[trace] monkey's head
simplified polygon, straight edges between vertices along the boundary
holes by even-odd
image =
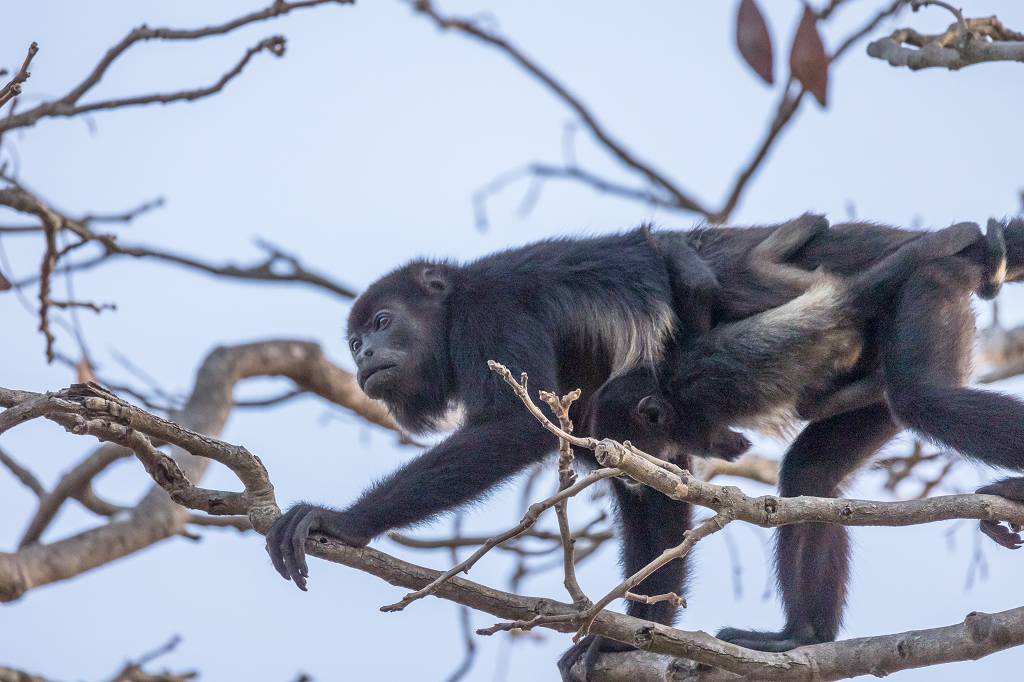
[[[348,318],[348,345],[357,368],[357,383],[367,395],[386,402],[402,425],[413,431],[421,431],[446,408],[449,382],[448,340],[449,314],[447,305],[452,289],[456,268],[446,263],[415,261],[377,280],[354,303]]]
[[[665,396],[655,373],[647,370],[636,370],[606,383],[595,395],[590,418],[591,436],[630,441],[641,450],[666,460],[679,462],[688,456],[711,457],[733,460],[748,450],[752,443],[741,434],[724,427],[716,427],[689,419],[679,413]]]

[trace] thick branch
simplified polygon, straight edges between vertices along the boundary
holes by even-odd
[[[993,614],[972,614],[965,623],[941,628],[807,646],[785,653],[754,652],[722,641],[702,632],[683,631],[603,610],[594,621],[590,631],[621,641],[631,643],[646,651],[686,659],[672,662],[672,671],[693,669],[691,660],[734,672],[732,676],[716,670],[704,670],[694,677],[633,677],[626,667],[624,676],[597,678],[607,680],[731,680],[742,674],[746,680],[822,682],[961,660],[971,660],[1024,643],[1024,607]],[[576,630],[571,620],[577,613],[574,606],[546,599],[526,597],[487,587],[460,577],[454,577],[439,588],[435,595],[508,620],[527,620],[541,616],[565,618],[546,627],[565,632]],[[329,538],[318,538],[307,543],[307,551],[316,556],[366,572],[406,589],[419,589],[440,577],[440,572],[414,565],[370,548],[355,549]]]
[[[27,415],[48,413],[55,406],[64,409],[64,417],[57,417],[62,424],[107,438],[131,438],[129,445],[143,449],[147,441],[138,441],[143,424],[160,440],[184,443],[202,452],[246,459],[237,451],[211,438],[221,431],[233,406],[232,389],[239,380],[254,376],[287,376],[298,386],[363,415],[376,423],[395,427],[383,406],[361,394],[352,376],[328,362],[316,344],[290,341],[272,341],[217,349],[208,356],[197,374],[195,387],[175,424],[128,406],[114,397],[80,396],[72,399],[0,389],[0,405],[10,408],[0,414],[0,430],[21,422]],[[11,554],[0,553],[0,602],[13,600],[35,587],[66,579],[181,533],[192,518],[188,510],[175,504],[161,487],[154,487],[135,508],[105,525],[46,545],[31,545]],[[170,449],[173,467],[148,450],[142,450],[155,462],[162,462],[170,483],[182,482],[176,478],[175,468],[189,481],[199,482],[207,466],[207,459],[195,457],[177,446]],[[127,430],[117,420],[131,421],[132,429]]]

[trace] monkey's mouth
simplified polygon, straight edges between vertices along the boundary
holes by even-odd
[[[391,371],[397,369],[397,364],[381,364],[360,373],[358,377],[358,382],[362,390],[369,394],[373,389],[373,385],[371,385],[371,379],[373,384],[379,385],[386,380],[389,375],[395,373]]]

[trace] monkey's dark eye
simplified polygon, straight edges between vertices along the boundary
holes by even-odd
[[[361,339],[357,338],[352,338],[349,343],[350,349],[352,353],[356,353],[361,348],[362,344]]]
[[[391,321],[391,314],[384,312],[377,315],[374,321],[374,326],[377,331],[385,329],[390,325]]]

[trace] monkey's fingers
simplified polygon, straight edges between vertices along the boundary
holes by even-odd
[[[265,548],[271,559],[274,569],[286,580],[290,580],[291,578],[282,556],[279,550],[280,546],[280,540],[284,530],[287,526],[290,519],[289,515],[285,514],[276,520],[267,534]]]
[[[297,550],[295,540],[299,533],[299,529],[308,518],[314,514],[315,510],[307,506],[300,507],[289,521],[279,540],[279,549],[289,577],[300,590],[307,591],[306,581],[301,571],[300,564],[304,565],[304,535]]]
[[[305,545],[310,532],[319,526],[319,512],[312,510],[296,525],[291,538],[291,542],[294,564],[298,572],[296,583],[301,579],[300,588],[305,589],[305,580],[309,575],[305,552]]]
[[[636,647],[597,635],[587,635],[567,650],[560,658],[557,665],[563,682],[587,682],[592,678],[598,655],[604,653],[631,651]]]
[[[1024,545],[1024,540],[1019,533],[1013,532],[1001,523],[996,521],[982,520],[979,525],[982,532],[1000,545],[1009,549],[1018,549]]]

